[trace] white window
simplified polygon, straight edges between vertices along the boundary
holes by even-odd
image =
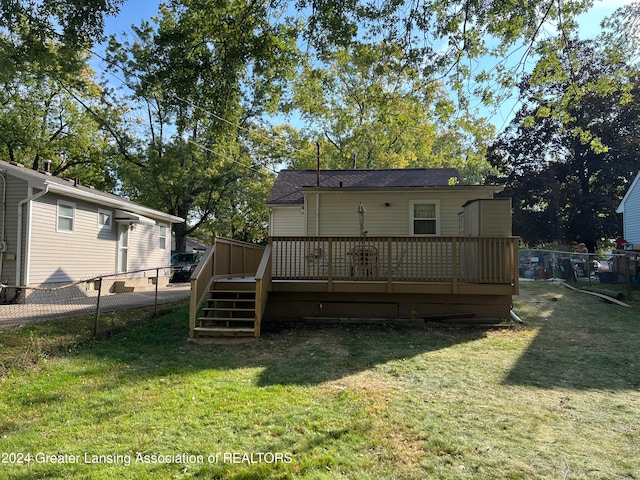
[[[410,206],[411,210],[410,214],[411,218],[411,235],[437,235],[440,233],[439,216],[440,205],[438,201],[413,201]]]
[[[168,229],[166,225],[160,225],[159,228],[159,249],[162,250],[166,250],[167,244],[167,233]]]
[[[57,232],[70,233],[74,233],[75,221],[75,204],[68,202],[59,200],[57,203]]]
[[[98,209],[98,226],[105,229],[112,229],[113,215],[111,211],[109,210]]]

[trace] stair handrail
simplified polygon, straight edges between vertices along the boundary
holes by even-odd
[[[190,331],[192,336],[196,323],[197,313],[200,307],[205,300],[215,280],[214,272],[215,270],[215,253],[216,247],[215,243],[208,246],[202,258],[198,263],[190,278],[191,287],[189,319]]]
[[[271,260],[272,246],[270,242],[264,250],[262,258],[255,275],[256,286],[255,309],[255,336],[260,336],[260,329],[262,320],[268,299],[268,295],[271,290],[272,281]]]
[[[196,325],[197,314],[201,306],[206,300],[217,278],[224,277],[253,275],[257,270],[261,256],[265,248],[264,246],[227,238],[213,236],[211,244],[205,252],[190,278],[191,286],[191,293],[189,318],[190,332],[192,336]]]

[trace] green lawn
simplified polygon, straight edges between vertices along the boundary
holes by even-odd
[[[524,283],[514,309],[527,325],[499,330],[377,326],[267,326],[262,338],[240,345],[199,345],[188,342],[187,306],[136,326],[123,327],[111,337],[95,342],[70,339],[61,334],[29,334],[30,327],[0,332],[0,439],[0,477],[14,479],[51,478],[172,478],[447,479],[619,479],[640,478],[640,305],[628,309],[607,304],[597,298],[540,282]]]

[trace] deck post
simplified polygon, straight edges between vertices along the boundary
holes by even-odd
[[[328,280],[328,292],[333,292],[333,271],[332,267],[333,261],[332,262],[333,256],[333,246],[332,237],[328,237],[328,256],[327,260],[328,264],[327,272]]]
[[[451,265],[452,271],[452,293],[457,295],[458,291],[458,279],[457,270],[458,266],[457,255],[457,240],[455,236],[452,239],[452,267]]]
[[[392,294],[393,288],[393,282],[392,259],[392,238],[388,238],[387,241],[387,292]]]

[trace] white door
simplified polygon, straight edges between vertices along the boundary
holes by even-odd
[[[118,273],[127,272],[128,268],[128,258],[129,236],[129,224],[118,224],[118,247],[117,269]]]

